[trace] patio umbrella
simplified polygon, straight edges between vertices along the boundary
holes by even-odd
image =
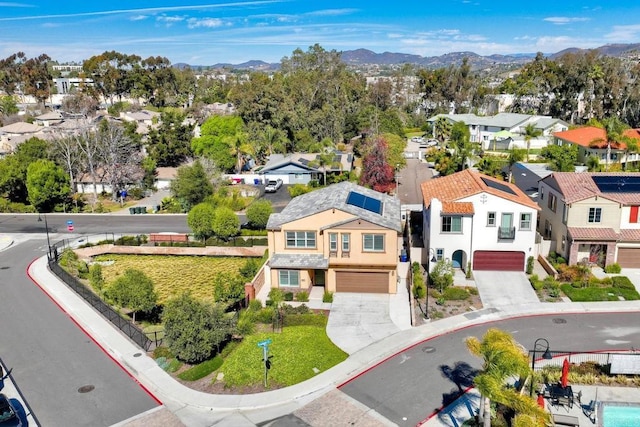
[[[538,405],[543,409],[545,408],[545,403],[543,394],[538,394],[537,401]]]
[[[500,131],[495,133],[494,136],[496,139],[500,140],[510,138],[514,136],[514,134],[506,130],[502,130]]]
[[[568,358],[565,358],[563,363],[562,370],[561,381],[561,385],[564,389],[568,384],[569,364]]]

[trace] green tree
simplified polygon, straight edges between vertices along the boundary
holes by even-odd
[[[126,307],[132,310],[132,319],[135,324],[136,312],[149,312],[154,309],[157,305],[158,296],[155,290],[152,280],[145,275],[142,271],[134,269],[127,269],[122,275],[116,278],[114,282],[110,284],[106,292],[107,298],[122,307]]]
[[[211,195],[214,189],[212,184],[200,161],[196,161],[191,165],[185,165],[178,168],[176,179],[170,183],[170,190],[172,194],[179,202],[182,207],[183,211],[187,212],[195,205],[202,202],[206,197]]]
[[[201,136],[193,139],[191,142],[191,148],[196,155],[206,157],[212,160],[218,168],[224,171],[232,171],[237,164],[239,147],[237,147],[239,140],[244,140],[244,126],[242,118],[236,115],[226,116],[215,115],[206,120],[201,129]]]
[[[530,372],[527,355],[509,333],[491,327],[485,334],[481,340],[475,337],[470,337],[465,340],[468,349],[474,355],[483,359],[482,371],[474,378],[474,383],[481,395],[481,405],[479,413],[479,417],[483,419],[485,427],[491,425],[490,401],[494,401],[514,410],[516,414],[513,425],[528,426],[544,426],[548,419],[548,414],[538,406],[536,401],[526,394],[521,394],[518,389],[507,386],[507,381],[513,377],[526,378]]]
[[[451,263],[446,261],[445,258],[437,261],[435,265],[429,273],[429,278],[434,288],[437,288],[440,293],[444,292],[444,290],[453,284],[453,267]]]
[[[98,292],[102,291],[104,284],[104,280],[102,270],[102,264],[93,264],[89,269],[89,282],[93,289],[94,289]]]
[[[591,143],[597,146],[603,143],[606,145],[607,149],[605,170],[609,171],[609,160],[611,156],[611,149],[623,149],[627,158],[629,152],[638,152],[638,145],[636,140],[625,134],[625,131],[630,127],[618,119],[617,117],[612,117],[603,120],[603,125],[605,132],[605,136],[604,140],[596,140]]]
[[[149,157],[155,160],[158,166],[163,167],[176,167],[184,163],[187,158],[192,156],[191,143],[193,129],[193,125],[185,123],[185,114],[175,109],[167,109],[161,114],[159,127],[151,129],[148,135],[146,143]]]
[[[248,221],[252,228],[263,229],[266,227],[269,217],[273,213],[273,209],[270,201],[266,200],[257,200],[250,204],[246,211],[246,214]]]
[[[35,207],[38,212],[51,212],[56,205],[65,203],[69,196],[71,191],[66,174],[63,169],[56,165],[53,161],[40,159],[30,164],[27,169],[27,183],[28,197],[31,204]]]
[[[509,173],[507,182],[511,182],[513,173],[513,166],[520,161],[524,160],[526,153],[525,149],[514,148],[510,150],[509,155],[507,161],[509,168]]]
[[[196,205],[188,212],[187,219],[187,224],[191,229],[194,235],[198,239],[205,240],[213,235],[213,226],[215,215],[215,208],[209,203],[204,202]]]
[[[469,128],[465,122],[459,121],[454,123],[451,128],[449,144],[455,149],[455,157],[454,161],[458,166],[457,170],[462,170],[468,167],[468,160],[471,155],[472,147],[470,140],[470,132]]]
[[[179,296],[171,299],[167,302],[163,311],[162,317],[165,328],[165,335],[169,348],[177,358],[188,363],[197,363],[207,359],[212,355],[215,346],[219,351],[220,344],[230,337],[235,329],[235,324],[232,319],[227,317],[221,308],[196,300],[189,293],[184,293]]]
[[[222,273],[217,273],[214,277],[213,284],[214,282],[214,300],[218,303],[233,303],[240,300],[244,297],[245,287],[244,289],[245,279],[241,276]]]
[[[240,225],[238,217],[231,208],[222,206],[215,209],[213,223],[213,231],[214,235],[221,239],[226,240],[238,234]]]
[[[575,171],[575,165],[577,161],[578,151],[578,146],[573,144],[569,145],[558,145],[552,144],[542,148],[541,152],[541,156],[547,160],[550,169],[554,171],[565,172],[571,172]]]
[[[535,127],[534,123],[530,123],[525,126],[524,131],[524,139],[526,143],[526,161],[530,160],[529,159],[530,144],[532,139],[535,139],[543,134],[542,130]]]
[[[15,99],[11,96],[6,95],[4,96],[0,96],[0,114],[7,116],[18,113],[19,111]]]
[[[435,123],[435,135],[437,139],[443,142],[449,139],[451,132],[452,124],[446,117],[442,116],[438,117]]]

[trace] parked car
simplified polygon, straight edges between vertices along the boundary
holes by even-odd
[[[9,399],[4,394],[0,393],[0,423],[4,423],[5,421],[16,420],[17,418],[17,413],[15,409]]]
[[[265,187],[265,192],[267,193],[271,193],[275,192],[282,186],[283,182],[280,178],[276,180],[269,180],[266,186]]]

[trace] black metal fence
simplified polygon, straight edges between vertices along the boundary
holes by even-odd
[[[62,268],[57,262],[57,252],[54,246],[49,254],[53,254],[49,259],[49,267],[52,272],[114,325],[117,327],[136,344],[146,351],[150,350],[152,346],[157,346],[161,344],[162,339],[157,340],[156,334],[156,341],[152,341],[139,327],[128,320],[123,318],[119,313],[107,304],[77,279]]]
[[[543,358],[543,351],[537,350],[534,354],[533,350],[529,350],[529,358],[535,355],[535,369],[538,370],[548,366],[562,367],[565,358],[572,364],[579,364],[587,362],[592,362],[602,366],[610,366],[614,358],[621,356],[628,358],[638,358],[634,365],[640,367],[640,349],[632,349],[627,352],[620,351],[616,352],[582,352],[560,351],[549,351],[552,358],[547,360]]]

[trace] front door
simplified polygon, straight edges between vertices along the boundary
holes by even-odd
[[[323,270],[314,270],[314,286],[325,286],[325,271]]]
[[[455,250],[452,256],[452,266],[455,268],[463,268],[463,251],[461,250]]]

